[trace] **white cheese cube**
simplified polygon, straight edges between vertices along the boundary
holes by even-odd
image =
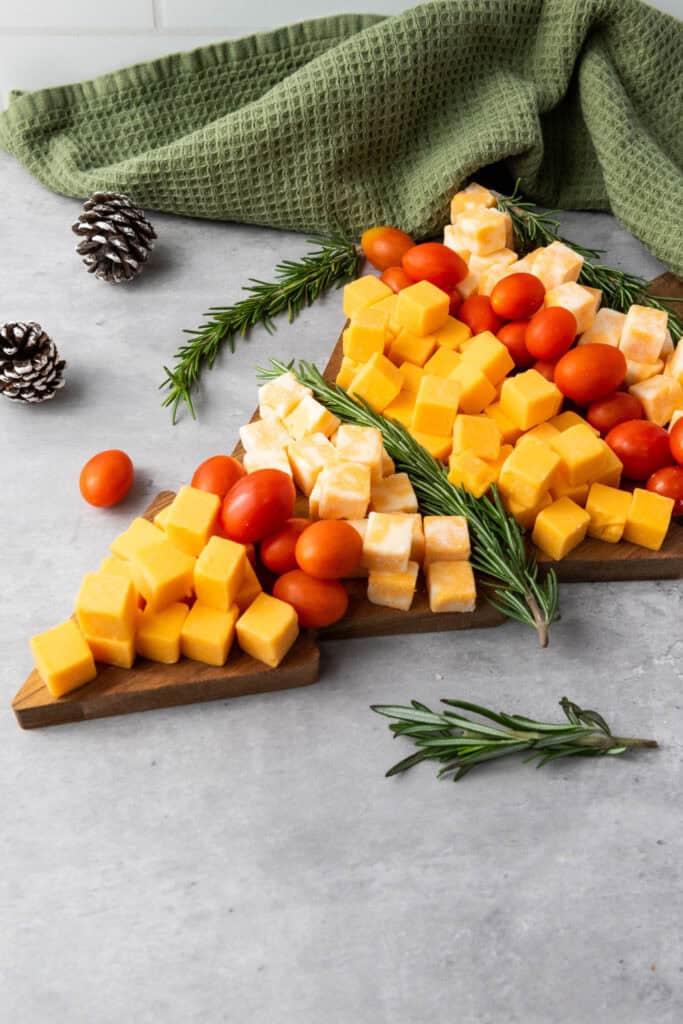
[[[263,419],[274,417],[281,419],[288,415],[303,398],[312,393],[310,389],[301,384],[293,373],[286,373],[264,384],[258,389],[260,414]]]
[[[509,266],[516,262],[518,258],[516,253],[511,249],[505,247],[486,255],[472,254],[468,262],[468,269],[475,274],[480,275],[497,265],[504,266]]]
[[[274,416],[266,419],[258,419],[241,427],[239,432],[241,442],[246,452],[261,450],[268,450],[284,448],[291,440],[289,435],[282,421]]]
[[[406,473],[398,473],[373,483],[371,490],[370,506],[374,511],[388,513],[416,513],[418,508],[418,502],[409,477]]]
[[[666,312],[645,306],[632,305],[626,315],[619,346],[627,359],[642,363],[653,363],[660,358],[661,353],[665,340],[668,323],[668,317]]]
[[[326,466],[336,464],[339,460],[339,456],[335,448],[323,433],[315,433],[310,436],[289,444],[287,451],[295,483],[302,493],[309,496],[322,469]]]
[[[478,295],[490,295],[497,283],[504,278],[517,273],[534,273],[535,262],[538,249],[524,257],[506,265],[495,264],[481,274],[478,285]]]
[[[425,540],[422,517],[418,512],[406,515],[412,522],[413,527],[410,560],[416,562],[421,565],[424,561],[425,549]]]
[[[337,431],[335,437],[335,447],[340,457],[347,461],[360,463],[369,466],[372,481],[376,482],[382,480],[382,460],[383,444],[382,435],[378,428],[360,426],[349,424],[342,424]]]
[[[285,427],[294,440],[300,440],[315,433],[322,433],[328,437],[336,431],[340,423],[339,419],[327,410],[324,406],[311,396],[306,396],[283,421]]]
[[[486,208],[493,208],[496,204],[496,199],[493,193],[479,184],[472,182],[466,188],[455,193],[451,199],[450,206],[451,223],[455,223],[463,211],[479,207]]]
[[[665,371],[666,375],[670,376],[676,379],[683,384],[683,340],[678,342],[672,354],[667,358]]]
[[[664,363],[660,360],[654,363],[641,363],[626,359],[627,369],[624,381],[625,385],[629,387],[632,385],[648,379],[656,375],[661,374],[664,368]]]
[[[660,354],[660,358],[665,359],[674,352],[674,345],[672,336],[670,330],[667,329],[663,345]]]
[[[672,377],[660,374],[629,387],[629,392],[637,397],[643,406],[647,419],[661,426],[667,425],[675,411],[683,408],[683,386],[679,381]]]
[[[323,519],[364,519],[369,503],[371,486],[370,469],[361,463],[340,462],[326,467],[320,473],[316,486],[320,485],[319,516]]]
[[[577,281],[583,266],[583,257],[562,242],[555,241],[539,252],[534,262],[534,274],[539,277],[547,290],[557,287],[562,284]]]
[[[372,570],[369,575],[367,594],[368,600],[373,604],[405,611],[409,610],[412,604],[416,588],[419,567],[416,562],[409,561],[406,571],[400,572],[393,572]]]
[[[383,446],[382,453],[382,474],[384,477],[392,475],[395,471],[395,465],[393,460]]]
[[[671,418],[668,429],[671,431],[676,422],[683,417],[683,409],[679,409],[674,411]]]
[[[460,612],[465,613],[474,611],[476,604],[476,584],[471,565],[468,561],[443,561],[431,563],[426,570],[428,594],[431,612],[437,613]]]
[[[466,518],[462,516],[424,516],[423,525],[425,540],[425,550],[424,563],[428,566],[431,562],[448,561],[460,561],[470,559],[470,541],[468,525]]]
[[[455,252],[467,263],[471,255],[465,244],[459,228],[452,223],[444,228],[443,244]]]
[[[483,208],[467,208],[457,219],[457,234],[462,243],[461,248],[469,249],[472,254],[485,255],[507,247],[512,233],[511,221],[509,215],[496,209]]]
[[[560,306],[572,312],[577,320],[577,333],[582,334],[592,326],[600,302],[601,294],[599,290],[586,287],[573,282],[567,282],[547,291],[545,298],[545,307]]]
[[[370,571],[403,572],[407,571],[412,546],[413,526],[412,520],[408,516],[380,513],[372,511],[369,515],[363,546],[363,563]]]
[[[589,344],[603,344],[618,348],[626,316],[626,315],[618,311],[605,307],[598,310],[596,314],[591,327],[580,336],[578,345]]]
[[[477,292],[480,276],[471,272],[456,285],[456,289],[463,300],[465,300]]]
[[[292,471],[285,448],[263,449],[259,448],[245,453],[243,463],[245,470],[250,473],[263,469],[277,469],[292,477]]]
[[[314,519],[320,519],[320,502],[322,491],[322,480],[321,482],[322,473],[319,474],[313,487],[308,497],[309,516]]]

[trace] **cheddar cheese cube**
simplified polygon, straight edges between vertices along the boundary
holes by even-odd
[[[371,511],[368,517],[368,522],[363,542],[362,564],[372,571],[403,572],[407,570],[413,542],[413,521],[409,516]]]
[[[406,361],[400,365],[400,370],[402,377],[402,389],[414,395],[417,393],[424,371],[416,365]]]
[[[630,507],[627,516],[624,530],[623,539],[631,543],[656,551],[660,550],[668,531],[673,512],[674,502],[671,498],[637,487],[633,493]]]
[[[498,486],[502,495],[527,508],[535,506],[549,489],[556,470],[560,463],[560,458],[548,445],[534,438],[529,438],[526,442],[515,447],[501,468],[498,480]]]
[[[484,187],[474,182],[466,186],[466,188],[455,193],[450,202],[451,223],[456,223],[462,213],[467,210],[480,207],[485,208],[493,208],[496,204],[495,195]]]
[[[493,208],[466,209],[458,218],[457,223],[458,236],[464,247],[474,254],[486,255],[506,247],[511,235],[511,221],[509,215]]]
[[[394,572],[374,570],[369,573],[368,579],[367,598],[373,604],[405,611],[409,610],[412,604],[416,588],[419,567],[416,562],[409,561],[406,570],[399,572]]]
[[[563,463],[560,463],[553,477],[552,484],[550,489],[551,497],[555,500],[561,497],[568,497],[577,504],[583,507],[586,502],[590,487],[590,483],[586,482],[578,484],[570,483],[568,469]]]
[[[239,431],[242,446],[247,453],[263,449],[283,449],[291,440],[289,433],[285,427],[283,421],[274,415],[272,415],[266,419],[258,419],[242,426]]]
[[[637,397],[643,407],[647,419],[661,426],[668,424],[675,410],[683,409],[683,386],[675,377],[663,375],[654,376],[646,380],[629,387],[629,392]]]
[[[478,498],[488,491],[491,486],[497,480],[498,472],[496,465],[477,456],[472,452],[467,450],[451,454],[449,461],[449,468],[448,479],[455,487],[461,487],[469,493]]]
[[[156,528],[163,531],[165,530],[165,523],[168,516],[170,505],[170,503],[156,513],[153,519],[153,523]]]
[[[209,541],[196,560],[194,567],[194,589],[198,601],[206,606],[215,608],[220,611],[227,611],[234,604],[244,579],[247,558],[245,546],[225,538],[214,536]]]
[[[195,556],[202,550],[214,530],[220,506],[220,500],[217,495],[188,486],[182,486],[171,504],[165,526],[165,534],[172,545],[190,555]]]
[[[385,407],[383,414],[387,419],[396,420],[408,429],[411,426],[416,398],[416,393],[404,389],[389,405]]]
[[[418,508],[417,499],[409,477],[406,473],[398,473],[373,483],[371,488],[370,505],[371,509],[377,512],[388,513],[416,513]]]
[[[234,639],[236,622],[239,616],[239,609],[234,605],[224,612],[196,601],[183,622],[180,633],[180,645],[183,656],[212,666],[221,666],[225,664]]]
[[[574,314],[577,322],[577,333],[582,334],[592,326],[600,302],[600,293],[571,281],[547,290],[545,297],[545,307],[561,306]]]
[[[374,411],[381,412],[397,397],[401,390],[403,381],[403,376],[400,370],[384,355],[376,352],[367,363],[363,365],[354,378],[348,390],[350,396],[364,399]]]
[[[335,444],[338,455],[343,461],[359,463],[368,467],[370,471],[371,481],[381,481],[383,474],[383,442],[381,433],[378,428],[360,426],[349,424],[342,424],[335,436]]]
[[[585,508],[590,518],[588,529],[588,535],[596,539],[615,544],[621,540],[632,501],[632,495],[628,492],[598,483],[593,483],[590,488]]]
[[[618,488],[620,484],[623,470],[623,465],[616,454],[610,447],[606,445],[607,450],[605,459],[605,463],[602,470],[595,481],[611,487]]]
[[[545,379],[536,369],[531,369],[505,379],[503,383],[500,398],[500,410],[521,430],[525,431],[557,415],[561,407],[563,396],[557,387]]]
[[[665,339],[668,323],[668,315],[665,311],[639,305],[632,305],[627,312],[620,339],[619,346],[627,360],[648,364],[654,363],[660,358]]]
[[[166,664],[175,664],[180,659],[180,639],[182,627],[189,612],[189,606],[183,602],[176,602],[159,612],[143,611],[138,617],[135,641],[137,653],[150,660]]]
[[[566,475],[567,483],[572,487],[596,480],[607,465],[607,456],[608,446],[589,429],[581,424],[559,433],[549,441],[550,446],[559,456]]]
[[[113,556],[107,556],[101,561],[98,572],[122,576],[130,581],[136,589],[138,604],[143,604],[144,600],[137,593],[137,588],[135,584],[135,575],[132,562]]]
[[[365,516],[370,499],[371,483],[371,471],[367,465],[342,461],[337,464],[325,467],[319,475],[317,483],[320,487],[319,494],[319,516],[323,519],[359,519]]]
[[[468,339],[471,335],[471,330],[468,325],[450,316],[448,316],[443,326],[441,327],[431,335],[434,339],[438,347],[454,350],[458,350],[464,341]]]
[[[171,604],[181,600],[192,592],[195,559],[185,552],[176,547],[168,539],[162,539],[160,543],[153,544],[139,550],[134,560],[134,568],[138,591],[141,593],[151,611],[159,611]]]
[[[424,561],[425,565],[435,561],[456,561],[467,560],[470,556],[470,539],[467,519],[462,516],[424,516],[423,521],[423,527],[425,539],[425,552]]]
[[[660,374],[664,371],[664,362],[660,359],[653,363],[642,363],[627,359],[626,362],[627,368],[624,380],[624,384],[628,387],[651,378]]]
[[[605,307],[598,310],[590,328],[580,336],[578,344],[603,344],[618,348],[626,317],[626,315],[616,310]]]
[[[76,599],[75,612],[79,627],[84,635],[120,640],[129,639],[133,634],[138,604],[136,588],[128,577],[104,573],[88,573],[84,577]]]
[[[463,360],[475,366],[482,371],[493,385],[499,384],[515,366],[514,361],[510,355],[508,348],[491,332],[485,331],[473,337],[463,352]]]
[[[438,348],[434,355],[425,363],[424,370],[426,375],[446,377],[460,364],[461,357],[458,353],[447,347],[442,346]]]
[[[509,497],[504,498],[504,504],[509,513],[514,517],[521,529],[526,530],[530,529],[534,524],[538,514],[552,503],[554,499],[550,492],[544,492],[538,500],[532,504],[528,504]]]
[[[297,404],[305,397],[311,394],[311,389],[301,384],[293,373],[287,372],[260,386],[258,390],[259,402],[259,412],[262,419],[274,418],[281,420],[292,411]]]
[[[482,415],[457,414],[455,418],[453,429],[453,443],[452,450],[454,454],[469,452],[473,455],[485,460],[493,461],[497,459],[500,451],[501,437],[499,429],[493,418]]]
[[[262,592],[262,586],[251,563],[247,557],[244,567],[244,574],[243,579],[235,600],[235,603],[240,613],[244,612]]]
[[[288,440],[293,439],[297,441],[316,433],[321,433],[328,437],[336,431],[340,423],[339,419],[330,412],[312,396],[306,396],[284,420],[283,423],[290,436]]]
[[[526,432],[517,440],[517,445],[523,444],[530,438],[534,438],[547,444],[551,442],[553,438],[558,437],[561,432],[547,420]]]
[[[397,294],[392,293],[391,295],[374,304],[371,308],[384,314],[386,319],[385,331],[389,339],[397,334],[401,327],[396,320],[396,311],[398,298]]]
[[[482,370],[474,363],[468,361],[465,357],[468,349],[465,349],[460,363],[452,372],[449,379],[456,382],[460,389],[460,394],[458,410],[468,414],[476,414],[481,412],[496,399],[496,389]]]
[[[111,543],[110,550],[116,557],[127,560],[132,560],[140,549],[154,543],[162,542],[165,536],[159,529],[146,519],[139,517],[134,519],[128,528]],[[169,519],[167,513],[165,520]]]
[[[566,410],[551,418],[548,423],[557,430],[562,432],[576,425],[584,425],[598,437],[601,433],[595,428],[585,419],[575,412],[570,410]]]
[[[436,347],[435,335],[420,336],[406,328],[402,328],[391,343],[388,351],[388,355],[392,362],[399,367],[405,362],[409,362],[421,367],[429,360]]]
[[[131,633],[128,637],[116,639],[83,634],[96,662],[107,664],[126,669],[132,668],[135,658],[135,636]]]
[[[92,652],[75,623],[70,619],[62,623],[32,637],[30,643],[36,670],[53,697],[60,697],[94,679],[96,675],[96,668]]]
[[[449,298],[444,292],[428,281],[422,280],[401,290],[398,294],[398,300],[396,310],[396,320],[403,326],[420,335],[426,335],[431,334],[444,326],[448,318],[449,310]]]
[[[340,368],[335,379],[335,383],[344,390],[348,389],[354,377],[360,369],[362,364],[353,360],[346,356],[343,356],[341,361]]]
[[[475,610],[476,602],[476,585],[473,571],[469,561],[441,561],[431,562],[426,569],[427,586],[430,608],[433,613],[442,613],[453,612],[468,613]]]
[[[460,385],[454,380],[425,373],[420,382],[413,413],[412,430],[422,433],[445,436],[451,433],[460,398]],[[450,355],[447,349],[439,350]]]
[[[343,313],[350,318],[361,310],[393,295],[392,290],[385,284],[373,275],[365,275],[346,285],[343,290]]]
[[[584,540],[590,521],[589,514],[569,498],[561,497],[537,514],[532,534],[532,540],[542,551],[556,561],[561,560]]]
[[[293,608],[288,604],[262,592],[254,601],[247,610],[237,621],[236,628],[238,643],[244,652],[273,668],[278,666],[296,641],[299,631],[297,616]]]
[[[444,435],[438,435],[417,431],[416,432],[412,427],[408,430],[412,437],[436,459],[442,461],[447,460],[452,448],[452,434]]]
[[[365,362],[376,352],[383,353],[385,344],[385,331],[387,318],[386,314],[371,306],[357,312],[352,316],[349,326],[343,331],[343,354],[352,359],[359,362]]]
[[[514,444],[521,437],[522,432],[502,410],[499,401],[496,401],[487,406],[484,410],[484,414],[490,417],[495,423],[499,431],[502,443],[507,444]]]
[[[298,488],[304,495],[309,496],[318,477],[323,468],[338,463],[340,458],[336,448],[323,433],[315,433],[310,436],[289,444],[287,450],[288,457],[294,480]]]

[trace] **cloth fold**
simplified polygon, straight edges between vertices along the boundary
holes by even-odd
[[[552,207],[609,210],[679,275],[683,266],[683,23],[636,0],[434,0],[392,17],[342,15],[314,20],[134,66],[87,82],[11,96],[8,110],[0,114],[0,143],[48,188],[82,198],[97,190],[123,191],[146,207],[188,215],[312,231],[340,230],[355,236],[374,223],[393,223],[421,238],[437,232],[446,220],[450,194],[483,167],[502,162],[531,198]]]

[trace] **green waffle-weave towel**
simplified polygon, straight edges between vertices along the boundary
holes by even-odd
[[[8,111],[0,115],[0,143],[51,189],[81,198],[102,189],[126,192],[144,206],[185,214],[305,230],[341,230],[356,235],[374,223],[394,223],[421,238],[437,231],[447,218],[449,195],[482,167],[502,160],[532,198],[553,207],[609,209],[675,272],[683,273],[683,23],[634,0],[435,0],[392,18],[339,15],[174,55],[78,84],[12,96]]]

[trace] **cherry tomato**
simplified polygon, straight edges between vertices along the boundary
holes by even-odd
[[[533,368],[543,376],[547,380],[554,384],[557,361],[539,359],[533,364]]]
[[[683,465],[683,419],[678,419],[669,432],[671,452],[676,462]]]
[[[634,481],[646,480],[659,469],[672,464],[673,460],[670,448],[668,432],[663,428],[649,421],[640,419],[623,422],[612,428],[605,438],[606,443],[610,446],[622,463],[624,475]],[[611,346],[600,346],[612,351]]]
[[[549,307],[539,310],[531,318],[526,334],[526,345],[530,353],[538,359],[547,360],[557,360],[569,350],[577,334],[577,322],[574,314],[570,311],[561,307]]]
[[[531,274],[525,273],[515,273],[502,278],[495,286],[491,294],[491,304],[495,313],[504,318],[514,320],[528,319],[542,306],[545,295],[545,289],[540,279]]]
[[[497,333],[498,338],[507,348],[518,369],[526,369],[533,365],[535,360],[527,348],[525,338],[527,325],[530,321],[523,320],[506,323],[502,326]]]
[[[215,494],[223,498],[235,483],[245,475],[244,467],[235,458],[225,455],[215,455],[202,462],[194,472],[191,482],[192,487]]]
[[[390,287],[395,294],[414,283],[400,266],[392,266],[384,270],[380,276],[380,280],[389,287]]]
[[[615,426],[623,422],[645,418],[642,405],[637,397],[627,392],[615,391],[591,403],[587,409],[586,416],[588,422],[604,436]]]
[[[225,497],[220,512],[221,525],[226,536],[235,541],[245,544],[261,540],[279,529],[292,514],[295,498],[295,488],[290,476],[279,470],[263,468],[239,479]]]
[[[249,543],[245,545],[246,553],[247,558],[253,567],[256,567],[256,554],[255,547],[253,543]]]
[[[674,503],[673,516],[683,516],[683,465],[674,466],[667,466],[658,470],[649,477],[646,485],[646,489],[673,499]]]
[[[459,292],[455,289],[449,296],[449,315],[452,317],[457,317],[463,301]]]
[[[408,234],[397,228],[388,226],[378,226],[366,230],[361,237],[361,247],[364,254],[370,263],[378,269],[384,271],[391,267],[398,266],[405,252],[415,245],[414,241]]]
[[[260,557],[264,566],[277,576],[297,568],[297,563],[295,551],[298,538],[311,524],[311,520],[304,518],[291,518],[278,530],[261,541],[260,548]]]
[[[362,541],[358,532],[346,522],[342,521],[329,520],[316,522],[301,533],[296,543],[296,562],[304,572],[319,579],[339,579],[352,573],[359,567],[362,551]]]
[[[276,582],[273,589],[273,596],[291,605],[296,611],[300,626],[304,628],[319,628],[330,625],[343,617],[348,607],[348,594],[342,583],[336,580],[323,580],[312,577],[298,569],[282,575]]]
[[[452,250],[440,243],[428,242],[413,247],[403,254],[402,265],[405,272],[414,282],[426,280],[450,294],[458,283],[466,277],[468,272],[467,264]]]
[[[459,311],[458,318],[470,327],[474,335],[487,331],[497,334],[503,324],[503,319],[493,311],[489,296],[472,295],[463,302]]]
[[[134,476],[133,463],[127,454],[120,450],[106,450],[95,455],[84,465],[80,473],[79,484],[81,495],[90,504],[97,507],[110,507],[122,501],[131,489]]]
[[[563,394],[578,404],[586,405],[616,390],[623,382],[626,372],[626,359],[619,349],[604,344],[585,344],[570,350],[558,361],[555,373],[555,383]]]

